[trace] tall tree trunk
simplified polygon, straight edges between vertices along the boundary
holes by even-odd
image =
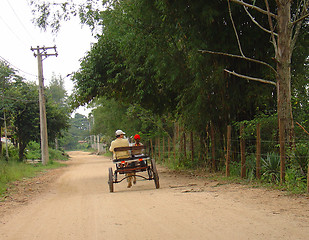
[[[278,5],[278,42],[277,65],[277,73],[278,71],[277,80],[278,114],[279,124],[282,119],[285,131],[285,141],[290,143],[293,139],[294,135],[294,128],[292,112],[291,101],[291,55],[292,57],[291,40],[292,32],[290,15],[291,1],[281,0]]]
[[[26,145],[19,140],[19,161],[22,162],[24,158],[24,151],[26,147]]]
[[[281,170],[281,182],[284,182],[285,176],[285,144],[293,142],[294,131],[292,111],[291,102],[291,57],[292,53],[291,44],[292,29],[290,23],[291,25],[291,12],[290,14],[291,6],[291,1],[283,0],[277,0],[278,8],[278,49],[276,58],[277,60],[277,104],[278,115],[279,131],[280,150]]]

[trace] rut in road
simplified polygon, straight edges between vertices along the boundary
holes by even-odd
[[[255,189],[235,184],[220,185],[216,182],[207,179],[171,171],[159,166],[158,170],[160,178],[160,189],[156,189],[153,181],[139,181],[132,188],[128,189],[125,181],[115,185],[115,192],[110,194],[108,184],[108,168],[115,166],[108,158],[81,152],[70,152],[71,159],[67,167],[48,191],[43,193],[26,205],[17,208],[9,214],[3,216],[0,225],[0,239],[21,239],[25,240],[44,239],[48,240],[63,239],[99,239],[150,239],[249,239],[308,239],[309,229],[309,200],[305,197],[288,197],[277,191],[269,191],[262,189]]]

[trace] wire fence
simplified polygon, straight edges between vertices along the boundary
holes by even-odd
[[[262,166],[272,153],[280,160],[280,146],[277,133],[274,128],[274,133],[271,138],[267,139],[260,137],[268,134],[262,133],[257,127],[257,133],[249,135],[240,129],[234,130],[230,129],[230,133],[225,136],[219,137],[210,133],[203,138],[193,132],[174,132],[172,136],[160,136],[149,140],[149,151],[156,160],[168,164],[175,164],[192,167],[193,166],[206,167],[211,171],[215,172],[219,169],[225,169],[226,176],[230,176],[231,166],[238,166],[241,177],[245,178],[248,173],[248,168],[254,168],[255,178],[260,179],[262,174]],[[302,170],[307,177],[307,189],[309,193],[309,168],[308,164],[309,154],[309,137],[297,138],[292,142],[286,142],[285,145],[294,146],[294,151],[286,151],[285,158],[288,164],[294,161],[302,167],[306,166],[306,171],[303,169]],[[299,153],[300,146],[302,146],[303,151]]]

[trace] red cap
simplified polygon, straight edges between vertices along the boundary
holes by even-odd
[[[140,141],[140,137],[137,133],[134,137],[134,139],[139,139]]]

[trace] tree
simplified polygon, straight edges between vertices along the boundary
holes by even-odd
[[[68,96],[64,86],[64,79],[60,76],[56,76],[53,74],[49,85],[47,89],[47,94],[50,94],[50,99],[55,103],[61,107],[69,108],[68,107],[67,100]]]
[[[81,114],[77,113],[76,113],[73,118],[70,118],[68,131],[66,133],[62,141],[63,141],[63,147],[66,149],[76,149],[78,145],[78,141],[82,140],[83,141],[87,138],[89,137],[89,121],[87,117]]]
[[[285,0],[277,0],[273,7],[273,13],[267,0],[265,0],[265,10],[254,0],[252,4],[249,4],[243,1],[237,0],[227,0],[229,5],[230,1],[242,5],[248,15],[254,23],[271,36],[271,41],[273,45],[275,54],[274,59],[276,63],[277,106],[279,127],[279,132],[281,167],[281,182],[284,182],[285,174],[285,143],[293,142],[294,134],[294,128],[291,101],[291,65],[293,49],[295,48],[296,42],[302,27],[306,27],[303,23],[309,16],[309,0],[299,1]],[[254,10],[267,16],[269,27],[269,29],[265,29],[249,12],[248,8],[254,9]],[[246,58],[242,51],[240,41],[233,22],[233,25],[236,35],[239,48],[241,54],[240,58]],[[251,61],[255,61],[257,60],[247,58]],[[260,63],[267,65],[272,68],[271,66],[262,62]],[[232,15],[230,14],[232,22],[233,20]],[[268,83],[272,83],[269,80]]]
[[[2,61],[0,61],[0,77],[1,81],[0,83],[1,95],[1,99],[2,101],[0,107],[0,128],[1,130],[4,125],[5,136],[7,142],[7,111],[11,102],[12,102],[12,99],[9,99],[7,95],[8,89],[10,85],[12,80],[16,77],[14,69],[11,68],[6,62]],[[2,141],[0,141],[0,154],[2,154]],[[8,152],[7,143],[6,146],[6,157],[8,157]],[[2,131],[1,133],[1,139],[2,137]]]
[[[48,98],[47,105],[47,110],[48,114],[47,118],[48,124],[48,135],[49,139],[53,139],[54,139],[54,145],[57,150],[59,146],[58,139],[63,137],[63,131],[68,130],[69,124],[70,114],[71,112],[67,102],[68,102],[68,98],[67,93],[64,87],[64,81],[61,76],[57,77],[53,75],[50,83],[47,89]],[[50,140],[51,143],[53,143],[53,140]]]
[[[15,95],[16,102],[11,106],[10,110],[11,118],[11,122],[13,126],[14,132],[14,138],[17,140],[19,149],[19,160],[22,161],[24,157],[24,151],[27,145],[31,141],[40,142],[39,117],[38,93],[36,84],[28,84],[20,80],[14,83]]]
[[[24,156],[24,151],[28,143],[32,141],[40,142],[40,127],[38,97],[38,86],[33,83],[27,83],[20,80],[15,82],[13,87],[16,92],[15,97],[16,100],[10,109],[12,121],[11,120],[15,132],[19,147],[19,158],[21,162]],[[62,136],[61,132],[68,128],[69,114],[65,108],[60,107],[56,104],[47,96],[46,107],[47,127],[49,142],[54,142],[55,138]]]

